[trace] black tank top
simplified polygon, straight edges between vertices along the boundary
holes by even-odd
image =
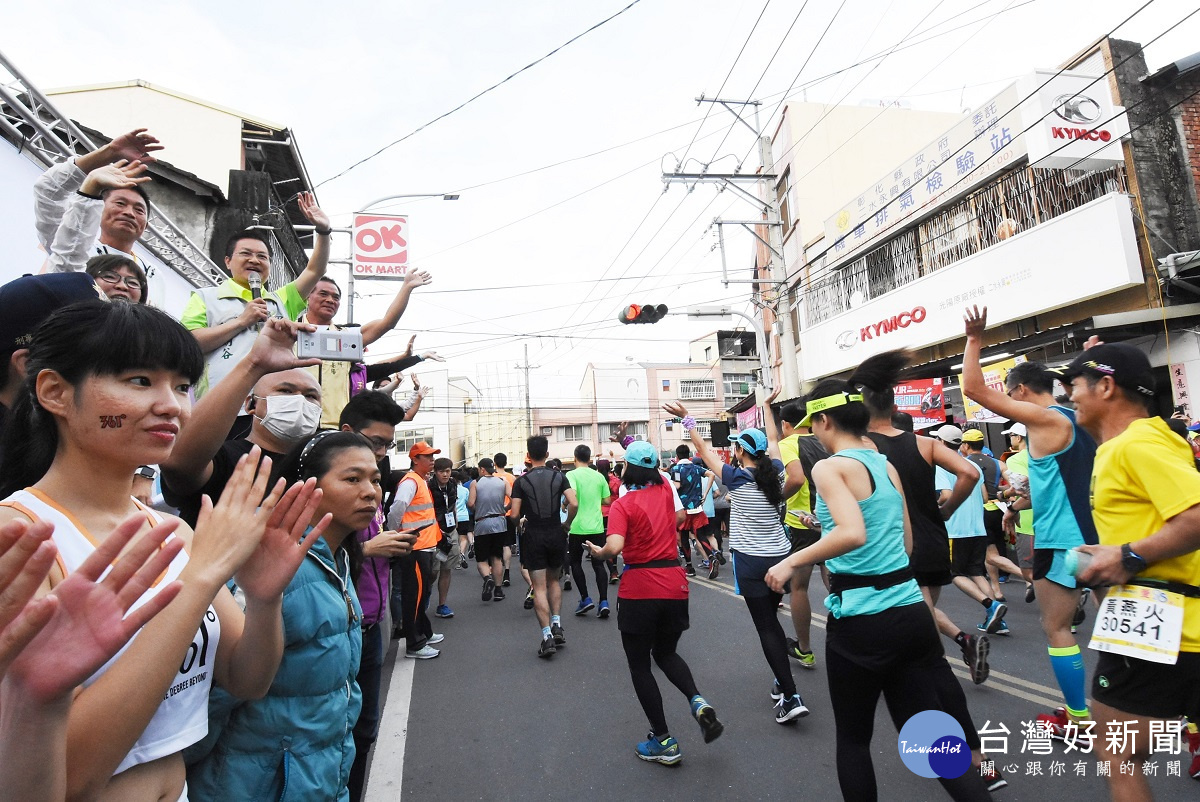
[[[868,436],[880,451],[897,470],[905,496],[913,537],[913,547],[910,563],[913,570],[919,572],[941,572],[950,570],[948,535],[937,501],[934,466],[927,462],[921,453],[915,434],[906,431],[893,437],[869,431]]]

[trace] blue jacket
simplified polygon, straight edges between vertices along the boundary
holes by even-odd
[[[361,654],[361,608],[350,579],[347,553],[339,548],[336,561],[324,539],[318,539],[283,594],[284,655],[267,696],[257,701],[240,701],[215,688],[210,701],[210,728],[219,729],[212,751],[188,769],[188,797],[195,802],[219,802],[289,800],[348,800],[347,784],[355,753],[352,732],[361,708],[361,693],[356,680]]]

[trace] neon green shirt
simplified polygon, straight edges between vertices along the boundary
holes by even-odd
[[[584,536],[604,533],[602,501],[611,495],[607,481],[599,472],[589,467],[580,467],[570,471],[566,475],[571,488],[575,491],[577,497],[578,511],[570,526],[570,534]]]

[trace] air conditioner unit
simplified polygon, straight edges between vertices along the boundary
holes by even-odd
[[[542,426],[541,429],[541,434],[544,436],[549,436],[553,434],[553,426]]]

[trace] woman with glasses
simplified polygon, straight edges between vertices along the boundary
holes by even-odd
[[[101,254],[88,260],[85,270],[93,278],[100,289],[111,300],[123,300],[131,303],[146,304],[148,286],[146,273],[136,261],[120,254]]]

